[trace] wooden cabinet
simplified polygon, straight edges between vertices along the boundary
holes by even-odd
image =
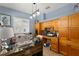
[[[58,24],[59,30],[59,35],[60,33],[59,38],[59,52],[63,54],[64,55],[68,55],[68,49],[66,48],[68,48],[67,44],[68,40],[68,29],[69,23],[68,25],[69,19],[68,21],[68,16],[64,16],[64,17],[59,18]]]
[[[58,45],[54,44],[51,44],[51,50],[57,52],[58,54]]]
[[[69,29],[69,40],[72,41],[68,44],[69,48],[68,46],[68,52],[69,56],[79,56],[79,13],[75,13],[77,14],[74,14],[70,16],[69,17],[69,24],[70,22]]]
[[[68,37],[68,27],[60,27],[58,33],[59,31],[60,37]]]
[[[51,22],[49,21],[44,21],[46,22],[42,22],[41,25],[41,29],[44,30],[46,28],[51,27]]]
[[[58,53],[59,52],[58,47],[59,49],[58,44],[58,38],[56,37],[52,37],[51,40],[51,50],[52,50]]]
[[[69,30],[69,40],[74,41],[72,42],[79,41],[79,27],[70,27]]]
[[[53,22],[51,23],[51,27],[54,27],[54,30],[57,31],[58,31],[58,19],[56,19],[50,22]]]
[[[64,16],[64,17],[59,18],[58,25],[58,27],[68,27],[68,16]]]
[[[44,30],[45,28],[52,27],[50,28],[54,27],[54,30],[58,30],[58,19],[54,20],[52,20],[44,22],[41,23],[41,29]]]
[[[41,23],[37,23],[36,25],[35,23],[35,27],[37,34],[41,34]]]
[[[79,27],[79,13],[75,13],[75,14],[69,16],[69,19],[70,27]]]
[[[64,55],[75,56],[79,56],[79,13],[74,14],[69,16],[66,16],[59,18],[58,25],[59,28],[58,29],[60,35],[59,38],[59,52],[63,54]]]
[[[69,51],[69,56],[79,56],[79,48],[78,50],[79,46],[77,49],[77,47],[75,48],[74,46],[70,46]]]
[[[44,22],[42,22],[41,27],[42,30],[44,30],[48,24],[47,22],[47,24]]]
[[[58,45],[58,38],[56,37],[52,37],[51,39],[51,43],[54,44]]]
[[[79,56],[79,42],[73,42],[71,41],[68,46],[68,55],[71,56]]]
[[[68,55],[67,50],[68,52],[68,45],[67,47],[68,38],[64,37],[61,37],[59,40],[59,52],[63,54],[64,55]]]
[[[53,51],[57,52],[58,53],[59,52],[58,47],[59,49],[58,44],[58,40],[60,40],[56,37],[52,37],[44,36],[42,37],[46,38],[47,41],[51,40],[50,41],[51,45],[50,49]]]
[[[56,51],[59,50],[59,52],[65,55],[78,55],[79,57],[79,45],[78,47],[79,43],[79,13],[76,13],[68,16],[64,16],[58,19],[44,22],[42,22],[41,27],[42,30],[47,27],[54,27],[55,30],[59,32],[59,44],[57,40],[54,39],[56,38],[52,38],[51,43],[52,46],[51,47],[52,50]],[[70,42],[72,43],[69,43]],[[58,47],[59,47],[59,48],[58,49]],[[55,49],[53,49],[53,48],[54,48]]]

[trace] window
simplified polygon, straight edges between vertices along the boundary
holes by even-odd
[[[16,17],[13,17],[13,28],[15,33],[29,33],[29,23],[30,21],[28,19]]]

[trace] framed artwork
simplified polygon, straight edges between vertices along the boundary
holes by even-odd
[[[0,14],[0,20],[2,23],[2,25],[7,26],[11,26],[11,16],[3,14]]]

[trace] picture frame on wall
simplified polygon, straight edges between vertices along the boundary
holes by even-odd
[[[1,21],[3,26],[11,26],[11,16],[10,15],[0,14],[0,21]]]

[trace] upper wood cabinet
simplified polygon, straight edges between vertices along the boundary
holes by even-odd
[[[41,34],[41,23],[36,23],[35,25],[35,29],[36,29],[38,34]]]
[[[41,23],[41,27],[43,27],[41,29],[43,30],[48,27],[54,27],[54,30],[58,30],[58,20],[56,19],[57,20],[52,20],[44,22]]]
[[[60,27],[58,33],[59,31],[60,37],[68,37],[68,27]]]
[[[64,16],[64,17],[59,18],[58,25],[60,27],[68,27],[68,16]]]
[[[69,21],[70,27],[79,27],[79,13],[74,14],[69,16]]]
[[[51,24],[52,27],[54,27],[54,30],[58,31],[58,19],[54,20],[53,20]]]
[[[41,30],[43,30],[50,25],[48,24],[50,23],[44,22],[42,22],[41,25]]]
[[[36,23],[35,26],[36,29],[40,28],[39,27],[39,23]]]

